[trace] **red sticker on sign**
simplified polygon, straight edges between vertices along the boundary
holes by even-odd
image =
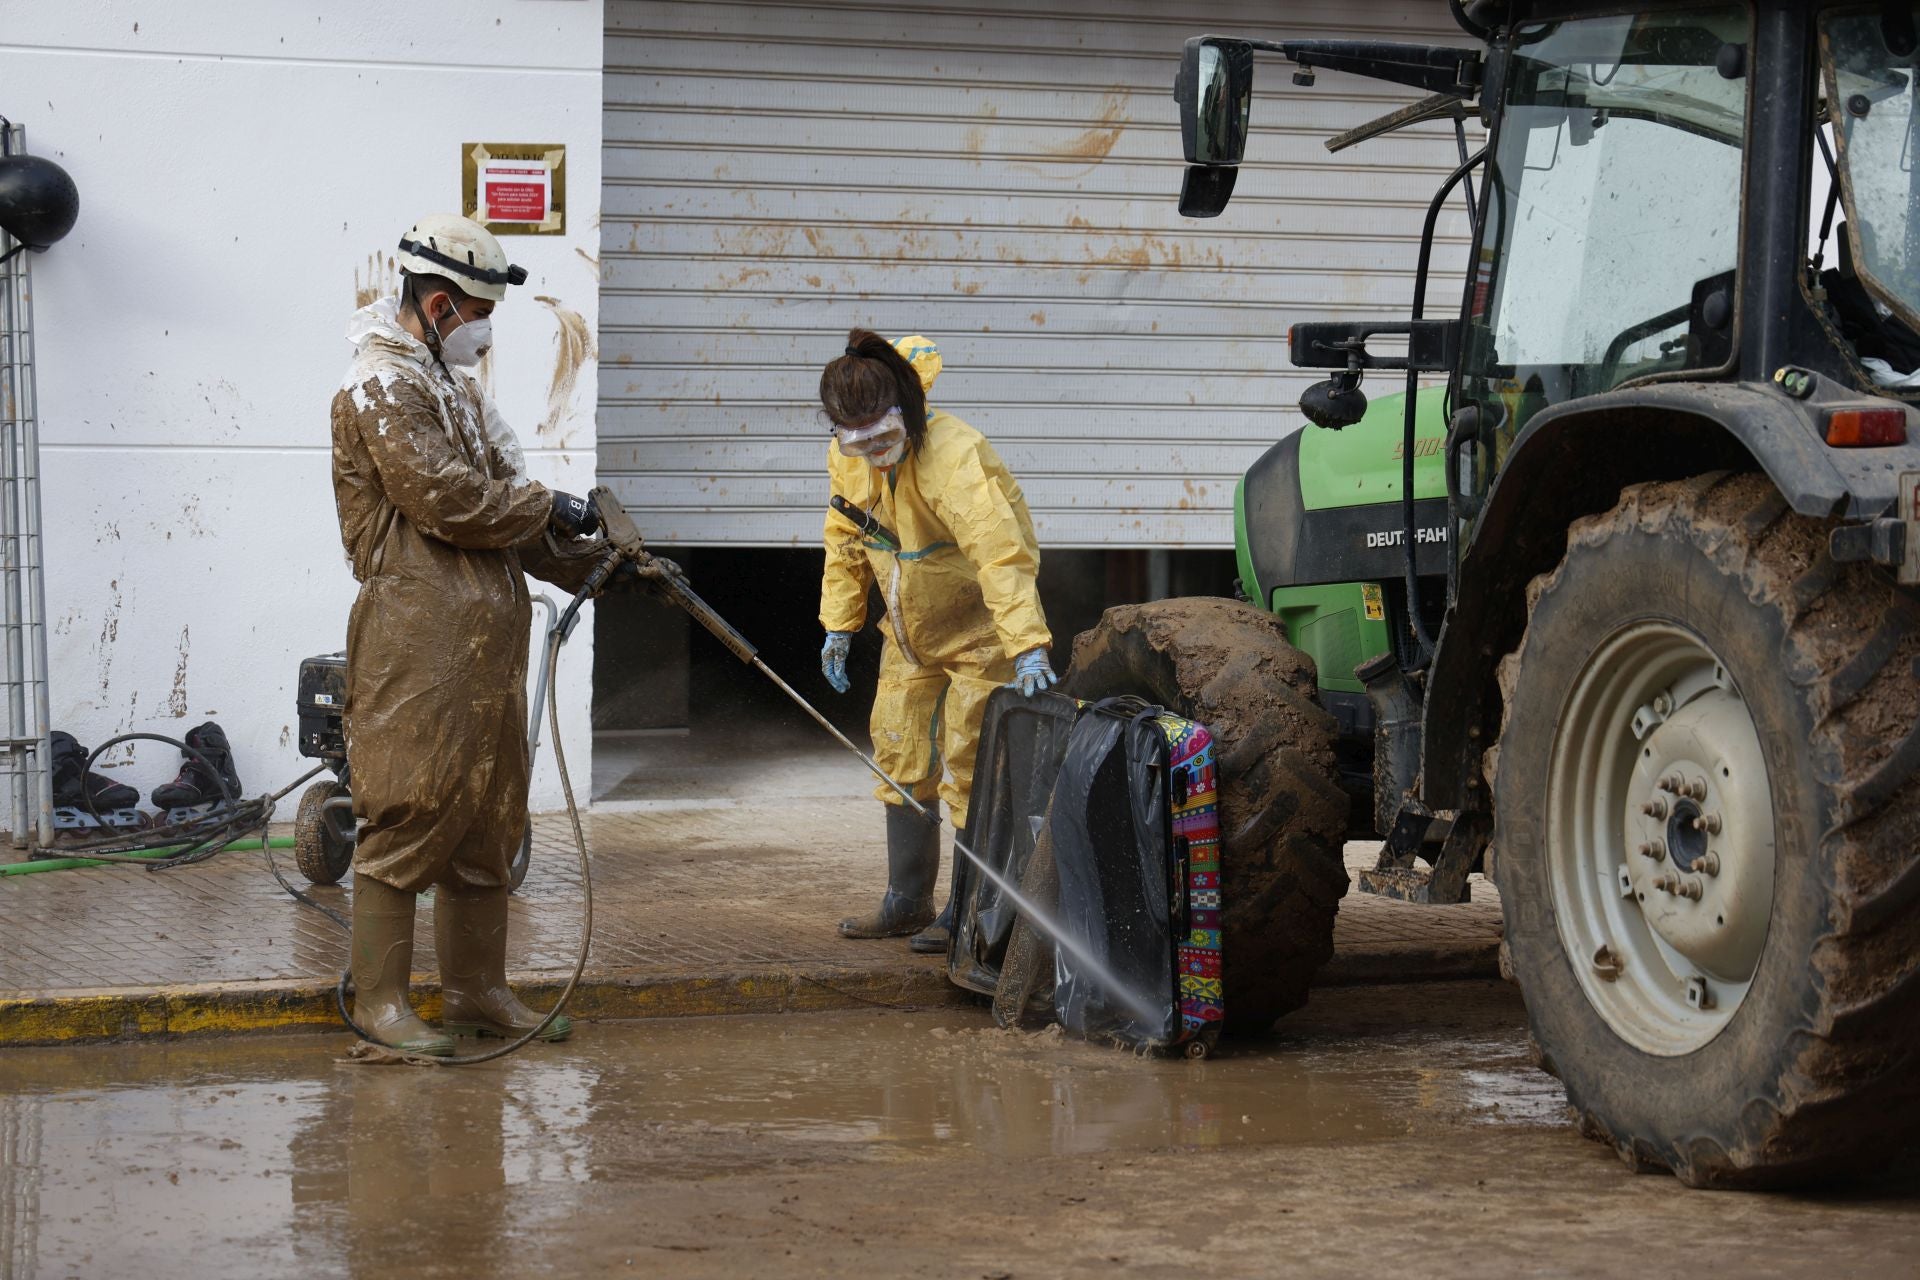
[[[528,222],[537,223],[545,220],[548,212],[548,171],[544,166],[520,164],[504,164],[496,162],[485,166],[482,175],[482,187],[486,221]]]

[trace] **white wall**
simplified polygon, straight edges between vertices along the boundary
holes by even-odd
[[[174,734],[211,717],[228,729],[249,791],[278,787],[304,768],[294,749],[294,678],[300,657],[341,647],[355,586],[341,549],[329,480],[328,405],[352,351],[341,335],[359,287],[393,284],[391,249],[416,216],[460,205],[459,146],[481,140],[567,144],[567,235],[504,241],[532,278],[498,310],[492,388],[525,443],[534,477],[583,493],[594,476],[596,365],[590,357],[555,412],[548,404],[561,351],[551,297],[597,331],[602,35],[601,0],[194,0],[10,0],[0,38],[0,112],[27,126],[30,150],[65,165],[82,194],[76,231],[34,264],[54,724],[90,745],[130,729]],[[578,629],[562,667],[562,714],[575,778],[588,776],[591,622]],[[146,790],[178,768],[165,748],[149,745],[115,775]],[[533,791],[536,809],[560,803],[551,750],[545,748]]]

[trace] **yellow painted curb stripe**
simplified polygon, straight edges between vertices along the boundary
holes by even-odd
[[[342,1030],[336,1011],[333,984],[249,983],[0,997],[0,1047],[44,1045],[191,1035],[294,1030]],[[584,1018],[656,1018],[942,1004],[964,997],[937,966],[750,970],[696,977],[651,974],[605,975],[583,979],[569,1006],[569,1013]],[[555,974],[520,975],[515,983],[522,996],[537,1008],[558,995],[565,981]],[[439,993],[434,987],[419,987],[415,1005],[428,1020],[439,1017]]]

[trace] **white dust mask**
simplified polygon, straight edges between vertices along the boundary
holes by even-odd
[[[492,334],[490,317],[465,321],[441,339],[442,358],[449,364],[460,367],[470,367],[478,363],[492,345]]]

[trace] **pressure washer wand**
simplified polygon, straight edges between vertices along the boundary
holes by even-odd
[[[683,581],[669,575],[661,579],[659,588],[666,597],[707,630],[738,658],[764,675],[843,746],[858,757],[875,777],[894,790],[916,811],[933,821],[938,821],[911,793],[897,783],[865,752],[758,656],[757,648],[734,628]]]
[[[655,587],[672,603],[681,608],[743,662],[759,671],[858,759],[881,782],[930,823],[938,824],[938,816],[933,813],[758,656],[757,648],[726,621],[676,574],[661,574]],[[1095,956],[1059,922],[957,837],[953,847],[1061,948],[1091,971],[1104,977],[1109,990],[1148,1025],[1162,1016],[1163,1011],[1124,984],[1105,962]],[[619,554],[607,556],[592,588],[584,589],[574,605],[609,577],[621,556],[634,558],[639,563],[646,554],[638,530],[615,496],[603,487],[593,491],[608,541]]]

